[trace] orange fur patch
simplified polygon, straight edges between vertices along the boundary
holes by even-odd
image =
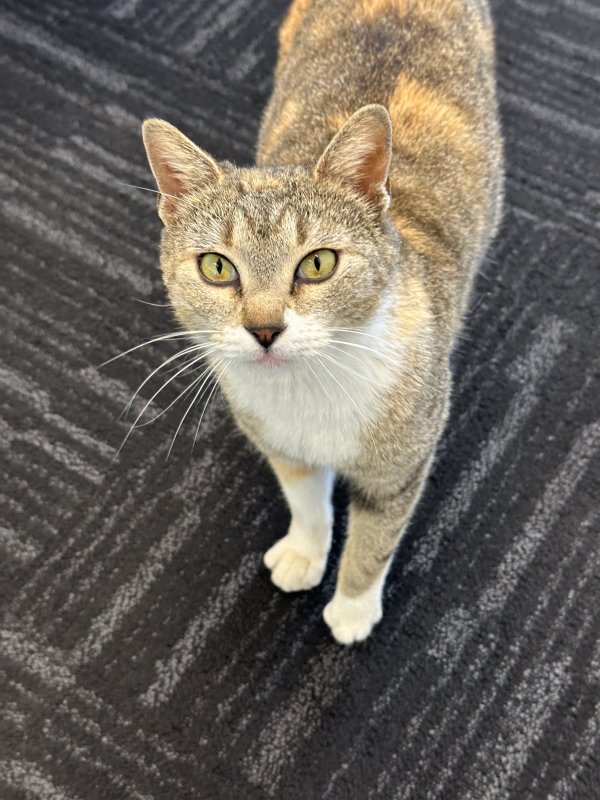
[[[262,160],[265,161],[276,148],[288,128],[297,122],[302,113],[302,108],[296,101],[290,98],[285,102],[278,115],[274,124],[268,132],[268,136],[262,144]]]
[[[356,109],[353,111],[344,111],[336,112],[328,117],[328,124],[331,134],[332,138],[339,130],[351,117]]]
[[[420,281],[412,276],[406,276],[403,284],[397,320],[398,329],[403,341],[409,341],[419,334],[431,321],[431,311],[429,298]]]
[[[455,104],[445,98],[436,90],[403,74],[400,78],[389,100],[388,106],[393,126],[394,143],[398,145],[413,143],[418,146],[423,138],[432,136],[439,140],[446,139],[467,139],[473,144],[473,124],[467,114]]]
[[[371,21],[383,13],[388,12],[396,12],[401,15],[404,12],[407,5],[407,0],[360,0],[357,4],[356,10],[358,15],[364,19]]]
[[[279,30],[279,43],[280,47],[279,56],[281,61],[291,51],[297,32],[310,9],[314,0],[294,0]]]
[[[290,483],[310,476],[314,470],[299,463],[271,457],[270,462],[277,476],[282,483]]]
[[[478,134],[480,126],[476,118],[434,88],[402,74],[389,100],[389,110],[392,121],[394,150],[397,158],[420,161],[422,173],[428,163],[435,166],[442,180],[445,163],[454,164],[454,169],[460,171],[460,193],[463,198],[470,195],[476,203],[481,195],[484,177],[489,160],[484,141]],[[432,235],[443,216],[439,204],[433,202],[427,191],[423,192],[408,174],[394,185],[392,181],[392,200],[397,200],[392,213],[394,223],[402,235],[417,252],[437,257],[440,237]],[[461,235],[456,226],[448,225],[450,218],[446,213],[447,232],[457,246],[461,245]],[[402,196],[408,200],[409,213],[404,217],[407,205]],[[451,206],[455,198],[449,197],[447,203]],[[440,227],[439,234],[444,234]]]
[[[276,189],[281,188],[283,184],[282,179],[274,175],[265,176],[264,174],[248,171],[241,184],[248,191],[257,191],[269,189]]]
[[[431,250],[432,242],[431,237],[415,226],[413,222],[402,215],[392,212],[391,216],[394,224],[404,239],[406,239],[414,250],[419,253],[423,254]]]
[[[357,15],[366,21],[373,21],[379,16],[386,13],[394,13],[401,18],[411,14],[422,18],[431,23],[438,21],[444,21],[457,16],[461,13],[461,3],[457,0],[359,0],[356,9]]]

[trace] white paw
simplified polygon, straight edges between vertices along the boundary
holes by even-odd
[[[288,534],[273,545],[266,553],[263,560],[265,565],[270,569],[272,582],[281,589],[287,592],[311,589],[320,583],[326,568],[327,554],[322,555],[312,551],[311,547],[299,537]]]
[[[375,625],[381,620],[382,612],[380,592],[369,591],[358,597],[346,597],[338,591],[323,612],[323,617],[336,641],[341,644],[348,645],[366,639]]]

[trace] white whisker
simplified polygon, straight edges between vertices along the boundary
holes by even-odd
[[[165,389],[167,385],[177,378],[188,366],[184,366],[170,378],[152,395],[134,421],[115,455],[116,459],[135,428],[138,422],[157,395]]]
[[[171,303],[156,303],[148,301],[143,300],[138,298],[131,298],[136,302],[141,303],[149,306],[158,307],[170,307]]]
[[[362,357],[353,353],[348,352],[341,347],[331,344],[331,342],[327,342],[325,346],[326,348],[330,348],[342,353],[347,357],[352,358],[362,364],[366,363],[365,362],[364,358],[360,358]]]
[[[393,362],[394,360],[387,354],[367,346],[359,343],[351,342],[344,340],[331,339],[330,341],[333,343],[342,345],[347,346],[359,348],[372,353],[379,358],[381,358]]]
[[[369,333],[361,329],[343,328],[331,327],[333,328],[328,329],[333,332],[347,332],[356,334],[358,336],[364,336],[375,339],[382,342],[386,347],[389,347],[390,342],[382,337],[375,334]]]
[[[379,386],[383,388],[388,388],[387,385],[379,381],[373,380],[365,375],[358,372],[342,362],[336,359],[332,356],[324,352],[321,352],[321,355],[326,358],[333,362],[335,365],[340,367],[349,373],[365,381],[370,385]]]
[[[156,343],[168,340],[196,335],[217,333],[217,330],[199,330],[195,331],[188,331],[176,332],[162,335],[137,345],[117,355],[98,365],[97,369],[99,369],[120,358],[140,348]]]
[[[191,409],[201,395],[207,382],[210,378],[214,370],[221,366],[224,359],[220,359],[214,366],[204,380],[201,385],[182,417],[173,438],[166,457],[168,460],[179,432],[185,420]]]
[[[343,340],[339,340],[331,339],[326,345],[326,347],[332,347],[334,342],[341,345],[345,345],[354,346],[372,352],[377,355],[388,360],[393,361],[390,357],[383,353],[374,350],[365,345],[360,344]],[[434,392],[445,393],[445,390],[431,386],[424,381],[408,369],[406,365],[402,364],[400,368],[405,374],[419,385]],[[346,330],[352,333],[351,329],[332,329],[329,330]],[[383,339],[380,340],[389,347],[389,343]],[[334,349],[345,351],[340,346]],[[346,353],[347,356],[352,356],[352,353]]]
[[[145,191],[172,198],[176,200],[178,199],[176,196],[157,190],[151,188],[134,185],[126,183],[119,181],[117,181],[118,184],[128,188],[132,188]]]
[[[196,351],[205,350],[209,352],[216,349],[216,345],[211,345],[207,344],[203,345],[197,344],[184,349],[168,358],[149,374],[136,390],[122,413],[126,414],[127,413],[136,397],[144,386],[150,381],[153,376],[168,364],[175,360]],[[203,355],[207,355],[206,351]]]
[[[210,408],[209,413],[212,414],[214,407],[214,406],[216,395],[213,395],[213,396]],[[233,360],[229,360],[227,367],[228,369],[231,365]],[[219,377],[218,381],[222,378],[224,373],[222,373]]]
[[[229,367],[232,362],[228,362],[220,373],[215,379],[215,383],[204,405],[203,410],[197,425],[192,446],[192,452],[194,447],[199,433],[200,427],[206,411],[208,405],[211,399],[214,395],[219,385],[219,382]]]
[[[303,359],[310,370],[316,378],[323,390],[326,397],[328,395],[328,391],[321,380],[316,371],[312,366],[308,358],[303,356]]]
[[[441,394],[445,394],[445,389],[441,389],[430,385],[424,381],[407,368],[406,364],[399,365],[402,372],[420,386],[431,391]],[[359,347],[364,350],[368,350],[383,358],[391,360],[387,354],[379,352],[365,345],[361,345],[356,342],[349,342],[345,340],[335,339],[331,339],[326,346],[333,347],[332,342],[342,345],[348,345],[351,347]],[[355,333],[361,336],[369,336],[374,339],[378,339],[385,347],[390,347],[389,341],[366,331],[360,331],[353,328],[330,328],[331,331],[343,331],[349,333]],[[345,355],[352,356],[350,352]],[[338,347],[337,350],[344,350]]]
[[[336,377],[331,371],[321,360],[318,356],[316,356],[317,360],[344,392],[356,409],[365,426],[365,428],[368,432],[372,442],[374,450],[374,454],[379,458],[379,456],[375,442],[375,441],[366,418],[353,398],[346,388]]]
[[[202,358],[206,357],[215,350],[219,349],[216,345],[212,349],[208,347],[206,348],[202,347],[197,350],[203,349]],[[170,369],[165,370],[165,374],[169,374],[179,368],[180,365],[176,365],[173,367],[168,368]],[[190,362],[186,362],[187,364],[192,363]]]
[[[402,371],[407,377],[417,383],[421,388],[426,389],[432,392],[446,395],[446,390],[431,385],[426,382],[418,376],[411,370],[404,366]]]
[[[187,395],[210,370],[210,366],[209,366],[186,387],[182,391],[181,393],[156,415],[145,422],[138,424],[138,428],[146,426],[154,422],[166,412],[181,399]],[[203,359],[197,359],[197,361],[201,361]]]

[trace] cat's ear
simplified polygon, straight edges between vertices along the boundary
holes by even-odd
[[[347,183],[382,211],[386,210],[390,202],[390,197],[388,176],[392,150],[392,128],[388,111],[383,105],[373,104],[362,107],[351,116],[334,137],[320,158],[315,169],[315,178],[329,177]]]
[[[142,127],[142,134],[147,156],[159,190],[161,194],[158,203],[158,214],[165,225],[171,224],[177,213],[178,200],[194,187],[218,182],[222,174],[215,161],[176,128],[167,122],[157,119],[146,119]]]

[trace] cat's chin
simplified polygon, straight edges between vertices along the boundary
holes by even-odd
[[[261,367],[268,368],[277,368],[292,364],[292,360],[270,352],[266,352],[258,358],[254,359],[252,363]]]

